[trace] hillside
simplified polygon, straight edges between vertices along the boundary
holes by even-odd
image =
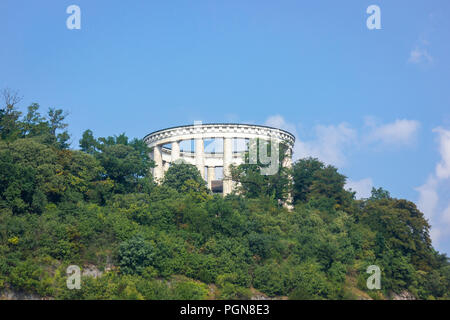
[[[199,172],[194,166],[183,164],[171,166],[162,184],[155,184],[148,171],[154,164],[148,157],[149,150],[140,139],[128,139],[124,134],[97,139],[90,130],[85,131],[78,150],[70,149],[63,111],[52,109],[44,116],[39,113],[39,105],[33,104],[23,116],[11,102],[0,111],[0,292],[16,292],[24,295],[57,299],[243,299],[262,296],[295,299],[343,299],[384,298],[407,291],[417,299],[448,299],[450,292],[450,264],[446,256],[434,250],[429,235],[429,224],[413,202],[394,198],[382,188],[372,190],[372,197],[357,201],[352,192],[344,190],[346,178],[333,167],[311,158],[297,160],[291,169],[281,168],[275,176],[262,176],[257,165],[242,165],[232,170],[234,180],[241,184],[236,193],[224,197],[210,194]],[[80,290],[69,290],[66,285],[66,270],[69,265],[79,265],[84,271]],[[368,265],[378,265],[381,270],[381,290],[369,290],[366,285]],[[295,207],[290,211],[283,206],[291,192]]]

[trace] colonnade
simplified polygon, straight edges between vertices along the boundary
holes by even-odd
[[[146,136],[144,140],[152,150],[150,156],[154,161],[156,166],[153,170],[153,175],[156,181],[161,181],[170,164],[181,160],[194,165],[198,168],[202,176],[207,182],[209,188],[211,189],[212,185],[212,181],[216,180],[215,171],[216,167],[223,167],[223,195],[231,193],[233,188],[233,183],[231,178],[230,165],[238,165],[244,162],[244,151],[233,150],[233,139],[271,139],[272,141],[283,142],[288,146],[288,156],[282,166],[290,166],[291,161],[292,149],[295,139],[293,135],[286,131],[280,129],[264,126],[241,124],[195,124],[195,125],[175,127],[156,131]],[[205,139],[223,139],[223,152],[205,152]],[[187,140],[194,140],[195,149],[187,151],[181,150],[180,146],[181,142]]]
[[[171,146],[170,149],[164,147],[160,144],[155,145],[153,148],[153,153],[149,156],[155,161],[155,167],[153,170],[153,176],[158,181],[163,178],[171,163],[176,163],[177,160],[182,160],[187,163],[194,164],[198,169],[203,179],[207,180],[208,187],[211,189],[212,180],[215,180],[215,169],[218,167],[223,167],[223,191],[225,195],[231,192],[232,187],[230,167],[231,164],[239,164],[240,161],[236,159],[233,162],[232,145],[232,138],[223,138],[223,159],[222,163],[213,158],[206,160],[206,156],[204,150],[204,139],[198,138],[195,141],[195,151],[184,152],[184,156],[181,158],[180,140],[171,142]],[[170,160],[162,156],[166,152],[170,152]],[[207,172],[205,177],[205,167]],[[194,156],[192,162],[192,153]]]

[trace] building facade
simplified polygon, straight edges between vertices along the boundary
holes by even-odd
[[[296,138],[287,131],[271,127],[258,125],[227,123],[217,123],[207,124],[197,123],[192,125],[179,126],[160,130],[150,133],[143,139],[151,151],[150,157],[154,160],[156,166],[153,170],[153,175],[156,181],[161,181],[172,163],[183,162],[197,166],[202,176],[207,182],[210,189],[217,192],[221,189],[224,195],[228,194],[234,189],[230,174],[230,165],[238,165],[244,163],[244,156],[248,149],[249,141],[257,139],[285,144],[288,148],[283,166],[291,167],[292,149]],[[221,169],[221,179],[216,179],[217,169]]]

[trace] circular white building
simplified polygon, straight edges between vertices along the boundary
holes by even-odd
[[[151,150],[150,156],[154,161],[156,166],[153,170],[153,175],[156,181],[160,181],[171,163],[182,161],[197,166],[202,176],[208,183],[208,187],[215,192],[221,192],[225,195],[232,191],[233,185],[230,176],[229,166],[242,164],[244,160],[244,155],[248,148],[248,141],[253,139],[268,140],[284,144],[288,146],[285,160],[282,166],[291,166],[292,150],[295,141],[295,137],[287,131],[271,127],[258,125],[227,123],[214,123],[208,124],[196,123],[192,125],[186,125],[163,129],[151,133],[144,137],[144,141]]]

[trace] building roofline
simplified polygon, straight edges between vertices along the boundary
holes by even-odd
[[[202,123],[202,124],[195,125],[197,124],[185,125],[175,126],[162,129],[154,131],[144,136],[143,140],[152,135],[166,130],[170,130],[178,128],[192,127],[197,126],[222,125],[227,125],[250,126],[266,128],[277,130],[281,131],[293,137],[293,138],[295,142],[295,136],[291,133],[289,131],[274,127],[264,125],[260,125],[243,123]]]

